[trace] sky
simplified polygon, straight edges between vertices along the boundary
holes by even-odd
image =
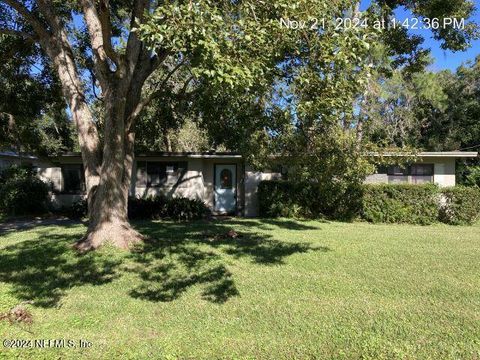
[[[453,71],[463,63],[467,62],[469,60],[474,60],[477,55],[480,55],[480,40],[474,41],[469,49],[463,52],[454,52],[447,50],[440,49],[440,42],[433,39],[429,30],[409,30],[424,37],[425,39],[423,47],[431,49],[431,54],[434,59],[434,63],[430,66],[430,70],[434,71],[438,71],[446,69],[449,69]],[[399,9],[395,11],[396,18],[401,21],[407,18],[411,18],[412,16],[410,12],[403,9]],[[480,0],[475,0],[477,11],[471,19],[472,20],[480,24]],[[370,0],[362,0],[362,11],[370,4]]]

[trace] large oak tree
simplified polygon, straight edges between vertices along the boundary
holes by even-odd
[[[143,238],[128,224],[127,203],[134,157],[135,123],[144,108],[165,94],[168,82],[180,67],[192,76],[186,76],[185,87],[205,90],[199,98],[204,105],[202,109],[229,110],[225,113],[213,111],[201,115],[207,121],[217,121],[226,132],[233,128],[237,138],[249,138],[244,129],[249,129],[252,118],[243,114],[268,115],[268,97],[284,84],[295,86],[293,122],[298,126],[288,138],[305,145],[301,150],[329,149],[318,144],[324,133],[329,135],[333,153],[342,134],[335,131],[339,115],[346,130],[351,122],[351,108],[354,100],[365,86],[364,78],[370,73],[371,63],[366,55],[370,42],[380,41],[374,30],[361,28],[343,32],[329,28],[316,31],[288,31],[279,27],[279,18],[306,20],[358,15],[357,1],[291,0],[260,1],[202,0],[193,1],[103,0],[0,0],[0,32],[8,36],[17,36],[37,45],[56,73],[77,131],[85,170],[90,221],[87,233],[78,245],[80,249],[95,248],[108,241],[125,248]],[[413,1],[376,1],[387,14],[397,6],[408,6],[415,14],[445,16],[451,14],[468,17],[473,9],[468,1],[459,0],[442,11],[442,6],[452,2],[431,0],[420,3]],[[403,32],[388,47],[391,56],[414,52],[418,47],[419,39],[409,39]],[[467,43],[472,32],[449,30],[434,34],[446,40],[447,46]],[[101,117],[96,116],[91,98],[101,105]],[[266,137],[276,133],[260,122]],[[379,11],[372,11],[373,16],[379,15]]]

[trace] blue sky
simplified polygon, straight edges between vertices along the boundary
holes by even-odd
[[[415,33],[424,37],[425,39],[423,47],[431,49],[431,54],[434,59],[434,63],[431,65],[430,70],[437,71],[445,69],[455,70],[459,66],[469,60],[474,60],[477,55],[480,55],[480,40],[474,41],[469,49],[463,52],[454,52],[447,50],[440,49],[440,43],[432,38],[430,30],[416,30]],[[399,20],[412,17],[411,13],[406,11],[403,9],[398,9],[396,12],[396,18]],[[475,0],[477,11],[471,19],[480,24],[480,0]],[[362,9],[365,9],[370,4],[370,0],[362,0]]]

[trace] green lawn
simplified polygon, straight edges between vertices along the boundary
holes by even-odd
[[[89,349],[70,349],[0,350],[0,357],[75,358],[137,358],[228,359],[383,358],[480,359],[480,227],[381,225],[309,221],[236,219],[227,221],[190,223],[153,222],[137,223],[136,227],[155,240],[130,253],[107,248],[80,256],[69,245],[84,232],[84,225],[47,226],[0,235],[0,312],[4,312],[23,301],[35,301],[27,306],[33,316],[32,326],[0,322],[1,339],[83,339],[93,342]],[[235,240],[220,235],[232,228],[243,236]]]

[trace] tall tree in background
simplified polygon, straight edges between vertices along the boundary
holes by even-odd
[[[0,93],[0,131],[3,135],[0,139],[0,149],[20,152],[34,152],[41,155],[54,155],[62,151],[70,150],[74,147],[73,128],[68,119],[58,80],[55,75],[45,63],[41,52],[30,42],[18,37],[0,35]],[[36,71],[32,72],[32,66]]]

